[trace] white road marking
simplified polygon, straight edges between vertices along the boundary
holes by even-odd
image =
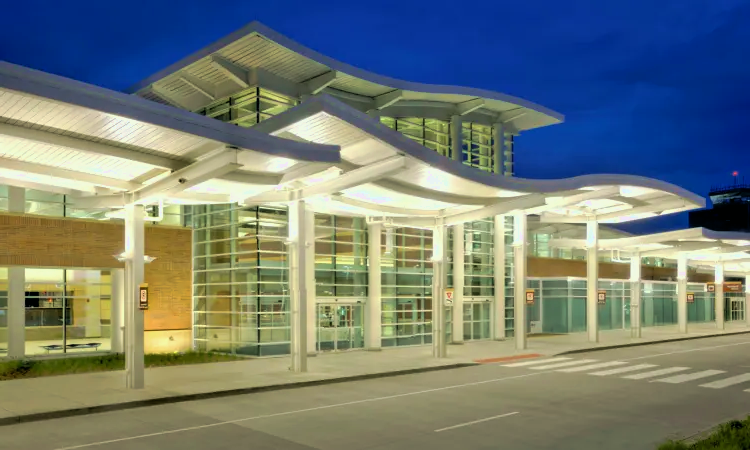
[[[567,373],[580,372],[590,370],[627,364],[626,362],[613,361],[611,362],[605,362],[575,367],[570,368],[566,368],[557,370],[557,372],[563,372]]]
[[[592,363],[596,361],[592,359],[586,359],[582,360],[572,361],[540,366],[530,367],[531,370],[540,370],[555,369],[574,365]]]
[[[709,350],[719,348],[750,344],[750,341],[746,342],[727,344],[709,347],[704,347],[693,349],[684,350],[666,353],[644,356],[625,359],[629,361],[644,359],[662,356],[700,351]]]
[[[635,371],[657,367],[657,365],[653,364],[641,364],[639,365],[620,368],[603,371],[591,373],[589,375],[601,376],[605,376]]]
[[[658,382],[676,384],[716,375],[721,374],[726,372],[722,370],[705,370],[703,371],[687,374],[683,374],[670,377],[662,379],[654,380],[651,382]]]
[[[750,381],[750,374],[746,373],[746,374],[739,375],[705,384],[699,386],[709,388],[718,389],[745,382]]]
[[[515,415],[520,413],[518,412],[512,412],[504,414],[490,417],[478,420],[456,425],[439,429],[433,431],[436,432],[440,432],[454,429],[476,424],[496,419],[510,416]]]
[[[688,370],[688,367],[672,367],[643,373],[625,376],[621,378],[638,380],[642,379],[664,375],[681,371]]]
[[[497,382],[514,379],[530,377],[544,374],[544,371],[539,373],[533,373],[480,381],[425,390],[374,398],[353,401],[283,412],[250,417],[202,425],[158,432],[84,444],[54,449],[57,450],[73,450],[101,446],[115,443],[131,441],[151,437],[174,434],[189,431],[211,428],[224,425],[232,424],[261,419],[278,417],[302,413],[322,410],[340,407],[374,402],[386,400],[448,390]]]
[[[546,358],[541,360],[527,361],[508,364],[503,364],[502,367],[523,367],[533,365],[548,363],[566,361],[572,359],[567,357],[557,357],[555,358]]]

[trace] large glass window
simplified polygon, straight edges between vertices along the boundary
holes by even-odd
[[[232,123],[244,127],[251,127],[268,118],[290,109],[297,104],[296,99],[276,93],[267,89],[256,87],[251,87],[235,95],[218,100],[204,108],[199,109],[196,113],[215,118],[224,122]]]
[[[107,270],[61,269],[25,268],[25,334],[27,355],[96,351],[107,351],[111,349],[111,272]]]
[[[503,168],[496,168],[497,160],[494,149],[493,126],[470,122],[463,122],[461,126],[462,144],[462,152],[461,161],[465,164],[483,171],[513,175],[514,166],[513,161],[513,136],[507,133],[503,135],[505,148],[502,160]],[[427,118],[411,117],[394,118],[381,116],[380,121],[385,125],[399,132],[425,146],[447,157],[453,158],[450,127],[450,122]]]
[[[432,231],[409,228],[385,228],[381,238],[382,346],[422,345],[432,342],[432,263],[430,259],[432,255]]]
[[[287,271],[287,251],[285,242],[288,237],[287,213],[285,209],[266,207],[240,207],[236,204],[191,206],[187,215],[193,224],[193,268],[194,338],[196,347],[201,350],[214,350],[260,356],[290,353],[289,297],[289,283]]]
[[[317,297],[362,298],[367,296],[368,279],[367,274],[367,228],[365,218],[346,217],[327,215],[316,215],[315,236],[315,267],[316,293]]]

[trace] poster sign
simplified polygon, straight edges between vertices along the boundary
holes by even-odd
[[[742,286],[743,288],[742,282],[736,281],[725,281],[722,285],[722,289],[724,293],[738,292],[742,292]],[[713,282],[709,282],[707,285],[707,292],[716,292],[716,284]]]
[[[452,289],[446,289],[445,292],[445,301],[447,305],[452,305],[454,298],[454,290]]]
[[[742,292],[742,283],[738,281],[733,282],[729,282],[725,281],[723,284],[723,288],[724,292]]]
[[[606,294],[607,294],[605,290],[599,290],[597,296],[598,304],[606,304]]]
[[[526,301],[527,305],[534,305],[535,299],[535,290],[533,289],[527,289],[526,292]]]
[[[148,283],[144,283],[139,285],[139,299],[138,304],[140,310],[148,310]]]
[[[695,299],[695,294],[692,292],[688,292],[687,295],[687,303],[694,303]]]

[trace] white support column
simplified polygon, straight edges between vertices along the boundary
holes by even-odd
[[[288,243],[288,263],[290,294],[290,309],[291,371],[299,373],[307,371],[307,325],[308,321],[307,310],[307,260],[308,252],[306,248],[310,243],[309,238],[310,232],[306,229],[305,208],[305,202],[301,200],[294,200],[288,204],[288,226],[289,230]]]
[[[679,333],[688,333],[688,321],[687,298],[687,278],[688,274],[687,265],[687,257],[681,253],[678,257],[677,278],[677,304],[678,326]]]
[[[381,349],[382,345],[382,301],[381,278],[381,239],[383,232],[382,224],[378,223],[373,223],[368,225],[368,297],[365,314],[365,349],[377,351]]]
[[[452,159],[456,161],[463,161],[462,151],[463,143],[462,118],[458,115],[455,115],[451,117],[451,147]]]
[[[452,309],[452,344],[463,344],[464,331],[463,314],[464,297],[463,293],[464,289],[465,249],[465,232],[463,223],[452,227],[453,231],[453,243],[452,247],[453,259],[453,281],[454,293]]]
[[[432,340],[433,348],[433,356],[437,358],[444,358],[447,356],[446,339],[445,301],[446,271],[446,246],[447,242],[445,228],[442,219],[438,219],[439,222],[433,231],[433,253],[432,257],[433,269],[432,292],[433,322],[432,326],[433,332]]]
[[[598,258],[598,224],[594,219],[587,223],[587,241],[586,239],[587,253],[586,259],[587,265],[587,330],[589,342],[599,342],[598,317],[598,267],[599,263]]]
[[[750,275],[746,275],[745,280],[745,305],[744,312],[746,324],[748,326],[750,326],[750,310],[748,309],[750,306]]]
[[[505,215],[494,216],[493,251],[494,298],[493,333],[494,340],[505,340]]]
[[[631,332],[631,337],[642,338],[641,317],[641,309],[642,305],[641,300],[641,289],[642,285],[641,280],[641,256],[639,252],[637,252],[632,255],[630,265],[630,310]]]
[[[306,264],[305,269],[305,275],[307,290],[306,300],[307,308],[306,320],[307,324],[307,351],[308,355],[316,353],[316,348],[317,338],[316,334],[317,328],[317,306],[315,274],[315,213],[311,210],[305,210],[305,228],[308,233],[308,241],[310,245],[305,246],[305,250],[306,254],[305,259]]]
[[[7,321],[8,343],[8,357],[16,359],[25,357],[25,268],[21,267],[8,267],[8,300]]]
[[[131,389],[143,389],[145,384],[144,373],[144,311],[139,309],[139,286],[144,280],[144,252],[145,248],[144,209],[142,205],[128,204],[125,208],[125,254],[127,266],[125,284],[125,332],[126,388]]]
[[[125,313],[124,307],[125,305],[125,278],[124,269],[115,269],[111,271],[111,312],[110,329],[111,351],[115,353],[123,353],[124,349],[124,341],[123,336]]]
[[[714,283],[715,291],[715,321],[717,329],[722,330],[725,328],[724,307],[724,292],[723,288],[724,278],[724,270],[723,263],[717,261],[715,268],[715,285]]]
[[[517,349],[527,349],[527,311],[526,300],[527,256],[527,217],[524,212],[514,213],[513,243],[514,261],[514,334]]]

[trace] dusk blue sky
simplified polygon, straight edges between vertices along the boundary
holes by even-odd
[[[296,1],[134,1],[126,2],[29,0],[4,4],[0,32],[0,59],[120,91],[255,19],[304,45],[339,60],[376,73],[419,82],[471,86],[503,92],[545,105],[566,115],[566,123],[524,133],[516,141],[517,176],[533,178],[559,178],[591,173],[627,173],[659,178],[704,195],[712,184],[730,183],[733,169],[750,176],[750,0],[652,0],[492,1]],[[649,232],[688,226],[686,213],[627,226],[630,231]]]

